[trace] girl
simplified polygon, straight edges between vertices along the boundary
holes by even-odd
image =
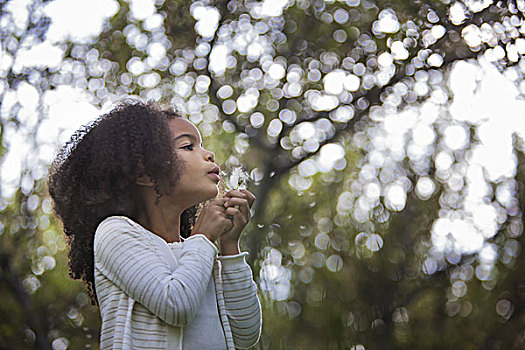
[[[77,131],[59,154],[50,169],[49,189],[57,215],[62,222],[69,249],[70,277],[85,281],[93,303],[99,305],[102,321],[100,349],[222,349],[249,348],[257,342],[261,329],[261,310],[251,270],[239,248],[239,238],[250,217],[250,208],[256,198],[246,190],[228,192],[222,198],[216,199],[220,177],[214,154],[203,148],[200,133],[194,125],[174,111],[150,103],[128,102],[120,105],[88,126]],[[196,219],[198,204],[206,201],[200,212]]]

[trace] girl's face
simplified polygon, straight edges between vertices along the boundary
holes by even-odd
[[[214,198],[218,192],[218,184],[220,180],[219,173],[219,168],[215,163],[215,157],[214,153],[203,148],[201,136],[197,128],[188,120],[181,118],[176,118],[168,121],[172,137],[174,148],[181,163],[179,179],[173,188],[170,196],[178,203],[189,207],[204,201]]]

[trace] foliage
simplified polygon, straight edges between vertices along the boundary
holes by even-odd
[[[129,93],[176,105],[198,126],[226,170],[242,164],[251,174],[250,188],[257,196],[255,215],[244,238],[261,292],[264,308],[264,329],[259,349],[384,349],[388,348],[517,349],[525,345],[523,258],[522,213],[525,198],[522,147],[517,134],[511,153],[516,160],[513,173],[498,177],[483,172],[479,178],[485,192],[477,199],[489,213],[498,213],[493,229],[479,226],[470,219],[480,207],[468,207],[473,188],[467,173],[481,168],[472,157],[482,143],[482,122],[456,118],[450,109],[454,101],[448,77],[456,62],[468,60],[490,63],[519,84],[524,71],[523,1],[326,1],[320,0],[272,1],[155,1],[152,12],[143,16],[134,10],[134,2],[122,1],[97,38],[67,38],[50,44],[45,38],[51,24],[42,9],[46,1],[31,1],[23,24],[12,15],[11,1],[3,2],[0,16],[2,53],[1,82],[3,149],[9,149],[9,136],[23,135],[42,151],[38,134],[49,118],[51,92],[70,86],[90,96],[91,104],[103,107]],[[15,322],[1,323],[0,342],[9,348],[60,346],[66,339],[72,349],[84,343],[95,347],[99,312],[87,305],[81,287],[66,278],[63,247],[59,226],[50,218],[49,203],[40,184],[45,175],[45,162],[30,154],[14,198],[6,198],[2,214],[0,293],[10,302],[0,308],[3,321],[8,314]],[[468,250],[449,237],[441,246],[435,235],[437,223],[454,220],[468,223],[485,236],[477,249]],[[44,42],[61,55],[60,62],[26,65],[17,61],[20,54]],[[29,86],[38,98],[31,107],[17,97],[17,92]]]
[[[19,189],[11,202],[2,204],[0,215],[3,224],[0,239],[1,276],[0,293],[3,303],[0,313],[2,319],[0,337],[1,347],[7,349],[19,349],[28,348],[32,345],[38,348],[65,348],[60,344],[66,344],[73,348],[79,348],[83,346],[96,346],[98,338],[98,328],[86,328],[85,325],[96,325],[99,318],[98,314],[92,310],[88,297],[80,284],[67,279],[66,247],[62,238],[60,224],[52,217],[51,201],[45,194],[43,186],[39,182],[31,192],[25,194]]]

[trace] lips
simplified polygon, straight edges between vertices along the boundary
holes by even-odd
[[[215,166],[212,170],[207,173],[216,179],[220,181],[220,168],[217,166]]]
[[[212,170],[207,173],[213,173],[219,175],[220,173],[220,168],[217,166],[215,166]]]

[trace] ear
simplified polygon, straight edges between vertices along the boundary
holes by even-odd
[[[150,176],[144,175],[140,176],[135,180],[135,182],[136,184],[140,186],[149,187],[153,187],[154,185],[154,183]]]

